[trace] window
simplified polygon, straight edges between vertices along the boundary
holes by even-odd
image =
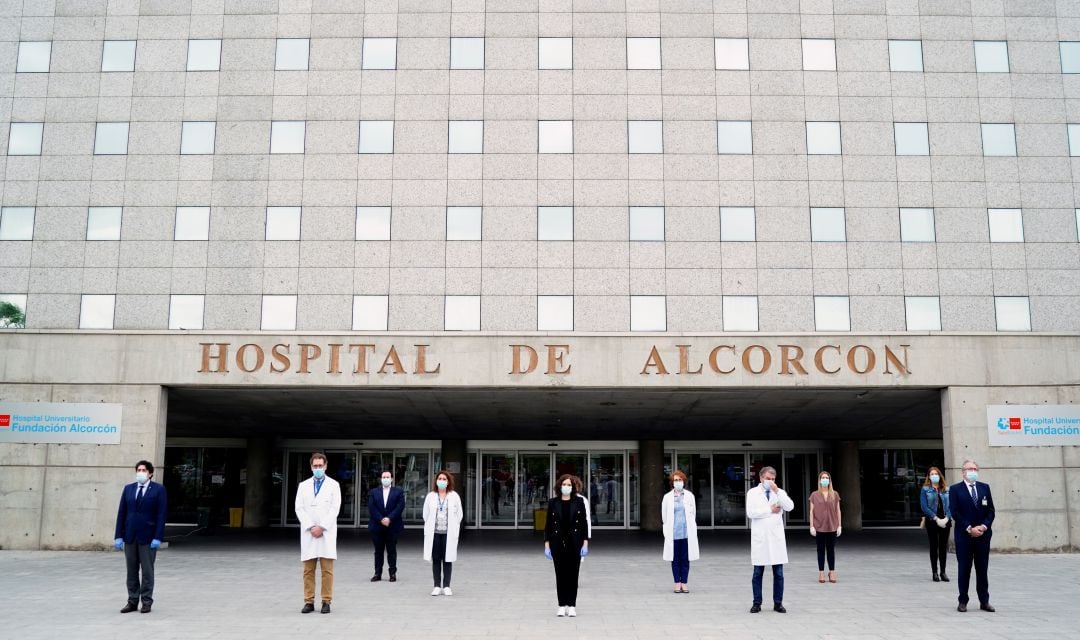
[[[113,241],[120,240],[121,235],[122,207],[88,207],[87,220],[86,241]]]
[[[445,299],[445,306],[444,329],[448,331],[474,331],[480,329],[480,296],[468,295],[447,295]]]
[[[202,155],[214,153],[216,122],[182,122],[180,155]]]
[[[450,42],[450,69],[485,69],[485,39],[481,37],[451,37]]]
[[[293,241],[300,240],[302,207],[266,207],[265,240],[272,241]]]
[[[275,70],[307,70],[309,65],[309,39],[303,38],[279,38],[276,42]]]
[[[839,122],[806,122],[807,150],[808,155],[837,155],[842,153],[841,140],[841,128]]]
[[[189,40],[188,45],[187,71],[218,71],[220,67],[220,58],[221,40],[215,39],[211,40]]]
[[[470,241],[476,241],[481,240],[482,228],[482,207],[446,207],[446,240],[451,241],[457,240]]]
[[[1061,72],[1064,74],[1071,74],[1080,73],[1080,42],[1060,42],[1059,46],[1061,66]]]
[[[353,297],[353,311],[352,330],[357,331],[386,331],[388,327],[388,295],[358,295]]]
[[[45,73],[49,72],[51,53],[51,42],[39,42],[19,42],[16,72],[22,73]]]
[[[815,331],[850,331],[849,298],[845,296],[815,296]]]
[[[174,240],[181,241],[208,241],[209,229],[210,207],[195,207],[184,206],[176,208]]]
[[[749,70],[748,39],[742,38],[716,38],[714,42],[715,66],[717,70]]]
[[[1007,41],[975,41],[974,46],[976,65],[976,71],[983,73],[1006,73],[1010,71]]]
[[[199,330],[203,329],[204,295],[170,295],[169,330]]]
[[[573,69],[573,38],[569,37],[547,38],[538,38],[538,69]]]
[[[640,295],[631,295],[630,300],[630,331],[666,331],[666,296]]]
[[[908,156],[917,155],[926,156],[930,154],[927,123],[922,122],[910,123],[899,123],[894,123],[894,131],[895,153],[899,156]]]
[[[932,242],[936,241],[934,210],[930,208],[900,208],[900,220],[901,242]]]
[[[660,38],[651,37],[647,38],[630,37],[626,39],[627,69],[634,70],[640,70],[661,69],[661,42]]]
[[[1023,242],[1024,238],[1022,214],[1021,209],[988,209],[990,243]]]
[[[803,70],[812,71],[836,71],[835,41],[831,39],[802,39]]]
[[[629,228],[631,241],[663,241],[665,237],[665,212],[664,207],[629,207]]]
[[[305,150],[306,121],[273,121],[271,127],[270,154],[302,154]]]
[[[574,326],[573,307],[573,295],[544,295],[537,297],[537,330],[544,331],[572,331]]]
[[[356,240],[372,240],[385,241],[390,240],[391,220],[391,207],[380,207],[362,206],[356,208]]]
[[[663,121],[628,121],[628,153],[633,154],[658,154],[663,153]]]
[[[3,207],[0,211],[0,240],[9,241],[33,240],[35,211],[34,207]]]
[[[1028,297],[995,297],[995,310],[997,331],[1031,331],[1029,300]]]
[[[96,127],[94,151],[94,155],[123,155],[127,154],[129,124],[125,122],[111,122],[109,123],[97,123]]]
[[[136,49],[136,40],[108,41],[103,42],[101,72],[133,72],[135,67]]]
[[[815,242],[842,242],[846,240],[845,217],[845,208],[811,208],[810,212],[811,222],[811,240]]]
[[[717,146],[719,154],[752,154],[752,126],[750,121],[717,121]]]
[[[550,153],[557,154],[573,153],[573,121],[540,120],[538,124],[538,152],[542,154]]]
[[[79,329],[113,329],[115,295],[81,295]]]
[[[394,121],[360,121],[359,128],[359,154],[386,154],[393,153],[394,141]]]
[[[756,296],[722,296],[723,327],[725,331],[758,331],[758,300]]]
[[[483,152],[483,133],[484,123],[481,119],[476,121],[449,121],[449,131],[448,154],[478,154]]]
[[[362,59],[362,70],[391,70],[396,69],[396,52],[397,38],[365,38],[363,42]]]
[[[41,155],[43,123],[10,122],[9,134],[8,155],[13,156],[21,155],[36,156]]]
[[[939,297],[905,297],[906,325],[908,331],[921,331],[925,330],[936,331],[941,330]]]
[[[1015,132],[1013,124],[981,124],[984,156],[1016,156]]]
[[[537,239],[541,241],[573,241],[573,207],[538,207],[537,212],[538,229]]]
[[[265,330],[275,330],[294,331],[296,326],[296,317],[297,297],[293,295],[264,295],[262,299],[261,322],[260,329]]]
[[[889,40],[890,70],[896,72],[923,72],[923,63],[921,41],[917,40]]]
[[[0,317],[0,328],[24,328],[26,325],[25,309],[26,310],[27,295],[23,294],[0,294],[0,304],[7,303],[5,304],[13,305],[18,313],[14,316]]]
[[[1068,124],[1067,128],[1069,147],[1069,155],[1075,157],[1080,155],[1080,125],[1076,124]]]
[[[756,237],[755,209],[751,207],[720,207],[720,241],[754,241]]]

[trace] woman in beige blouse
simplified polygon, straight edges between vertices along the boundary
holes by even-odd
[[[835,558],[835,542],[841,533],[840,495],[832,488],[831,475],[826,471],[820,471],[818,479],[818,488],[809,496],[810,520],[810,534],[816,537],[819,572],[818,583],[825,583],[825,563],[827,558],[829,571],[828,578],[830,583],[836,583]]]

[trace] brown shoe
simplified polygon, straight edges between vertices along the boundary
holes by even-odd
[[[836,573],[835,571],[830,571],[829,574],[829,578],[828,578],[830,583],[835,583],[837,582]]]

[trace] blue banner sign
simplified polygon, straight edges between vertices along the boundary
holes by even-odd
[[[1050,405],[987,405],[987,424],[990,446],[1061,446],[1080,445],[1080,405]]]
[[[0,402],[0,443],[67,443],[90,444],[119,444],[121,436],[122,403],[104,403]]]

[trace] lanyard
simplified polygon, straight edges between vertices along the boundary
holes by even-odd
[[[314,493],[315,497],[317,497],[321,489],[322,483],[322,481],[318,480],[317,479],[314,483]]]
[[[445,511],[448,500],[444,500],[437,495],[438,511],[441,512]]]

